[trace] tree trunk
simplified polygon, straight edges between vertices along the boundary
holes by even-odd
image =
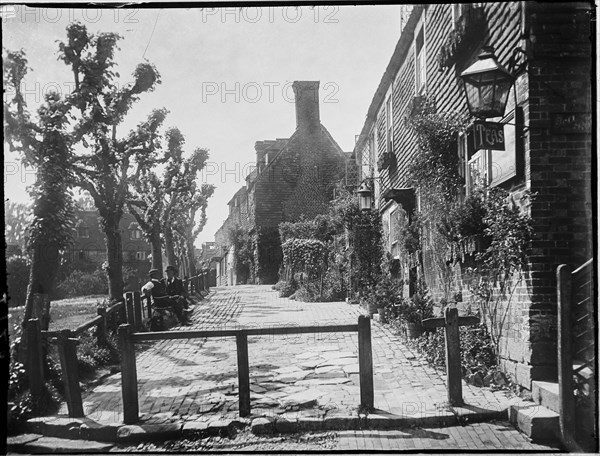
[[[161,277],[162,275],[163,268],[162,259],[162,248],[160,236],[160,230],[156,230],[156,231],[150,234],[149,239],[151,247],[151,253],[152,257],[151,268],[154,269],[158,269],[160,272]]]
[[[195,256],[194,246],[192,241],[188,239],[187,242],[187,253],[189,272],[190,277],[192,277],[196,275]]]
[[[60,264],[60,252],[56,245],[52,244],[36,245],[33,251],[24,315],[21,324],[22,329],[21,340],[16,351],[16,356],[19,361],[27,366],[29,365],[27,357],[30,352],[28,349],[28,334],[25,329],[28,321],[32,318],[38,318],[40,321],[40,330],[48,330],[50,319],[50,304],[49,295],[53,291],[56,273]]]
[[[54,289],[56,273],[60,264],[60,253],[58,247],[53,244],[43,244],[35,247],[33,251],[33,256],[30,269],[30,274],[24,316],[22,326],[24,328],[27,321],[32,318],[40,317],[41,329],[47,331],[49,322],[48,315],[38,315],[34,309],[35,295],[50,295]],[[43,313],[50,313],[48,309]]]
[[[123,264],[122,240],[119,227],[120,217],[114,213],[107,217],[103,217],[103,229],[106,239],[107,263],[107,271],[109,286],[109,300],[123,300],[124,285],[122,268]]]
[[[175,251],[174,239],[172,231],[170,227],[165,227],[164,232],[165,248],[168,264],[173,266],[177,268],[178,265],[177,258]]]

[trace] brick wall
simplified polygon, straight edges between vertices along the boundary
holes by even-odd
[[[256,142],[257,168],[247,179],[247,191],[237,193],[240,204],[234,207],[216,236],[218,242],[226,243],[226,233],[229,227],[239,224],[253,228],[257,238],[256,253],[257,265],[256,278],[258,283],[275,283],[278,279],[278,273],[282,258],[281,247],[278,232],[278,224],[284,221],[292,221],[326,212],[333,195],[333,188],[344,176],[348,159],[320,121],[318,97],[318,81],[296,81],[293,86],[296,96],[296,130],[290,138]]]

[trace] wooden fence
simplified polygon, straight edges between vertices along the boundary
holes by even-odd
[[[84,417],[81,393],[79,371],[77,357],[77,345],[82,334],[95,326],[97,342],[100,346],[106,343],[108,318],[115,312],[122,315],[123,303],[119,302],[107,308],[98,306],[96,317],[72,330],[66,329],[55,331],[40,330],[40,320],[31,318],[27,323],[28,339],[30,341],[28,374],[30,383],[31,396],[40,397],[44,387],[44,361],[43,340],[57,345],[68,411],[70,417]],[[120,316],[119,322],[130,321],[129,316],[125,317]]]
[[[139,291],[124,293],[124,302],[117,303],[107,308],[98,306],[97,311],[97,316],[74,329],[66,329],[58,331],[42,330],[39,319],[30,319],[27,324],[28,338],[31,347],[28,356],[28,364],[27,368],[30,384],[30,392],[35,399],[41,396],[44,386],[44,358],[43,341],[57,344],[68,411],[70,417],[83,417],[84,413],[82,403],[79,371],[77,357],[77,346],[80,336],[89,329],[96,327],[97,344],[101,345],[106,343],[108,317],[115,312],[120,312],[119,323],[125,322],[136,331],[141,331],[144,327],[144,322],[151,317],[151,301],[149,297],[142,297]],[[184,281],[189,293],[208,292],[208,270],[201,273]]]
[[[560,425],[562,440],[569,450],[580,451],[576,436],[577,417],[574,390],[574,378],[583,384],[587,383],[590,391],[595,391],[595,381],[597,374],[595,370],[597,339],[595,323],[594,302],[595,298],[594,287],[594,270],[593,259],[590,260],[572,272],[568,265],[560,265],[557,270],[558,337],[558,360],[560,415]]]
[[[209,270],[204,270],[195,276],[190,278],[185,278],[183,281],[189,294],[196,293],[196,294],[209,291]]]
[[[218,330],[157,332],[135,333],[131,324],[121,325],[118,330],[121,358],[122,393],[125,424],[133,424],[139,420],[139,414],[136,361],[135,356],[135,343],[146,341],[170,340],[221,337],[235,337],[237,353],[239,397],[239,413],[241,417],[250,415],[250,388],[248,346],[248,336],[304,334],[312,333],[347,332],[358,332],[359,364],[360,391],[361,405],[369,410],[373,409],[374,399],[370,317],[362,315],[358,319],[358,324],[329,326],[281,327],[228,330]]]

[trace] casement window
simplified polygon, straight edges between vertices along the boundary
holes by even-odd
[[[392,128],[393,124],[392,119],[392,98],[391,93],[387,99],[385,107],[386,123],[386,152],[392,153]]]
[[[373,176],[375,168],[376,160],[375,135],[374,132],[370,136],[368,143],[368,162],[367,160],[368,168],[368,176]]]
[[[421,27],[416,37],[415,44],[415,87],[417,96],[425,93],[426,89],[426,49],[424,37],[424,27]]]
[[[519,165],[519,156],[518,143],[516,140],[515,111],[512,111],[500,121],[504,124],[504,134],[505,150],[489,150],[485,149],[479,150],[473,153],[468,150],[473,148],[467,142],[473,139],[469,136],[464,136],[459,139],[459,152],[461,149],[464,158],[464,173],[466,190],[467,196],[474,187],[483,185],[488,186],[497,186],[518,175]]]
[[[79,220],[76,225],[76,230],[78,239],[79,238],[88,238],[90,237],[89,232],[89,227],[81,220]]]
[[[403,226],[406,222],[398,206],[391,211],[390,218],[390,246],[391,244],[390,252],[393,258],[396,259],[400,258],[401,247],[399,243],[400,235]]]

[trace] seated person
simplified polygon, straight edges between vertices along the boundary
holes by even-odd
[[[185,307],[181,299],[175,299],[169,296],[168,297],[166,286],[164,280],[159,278],[159,270],[155,269],[150,269],[149,274],[151,280],[142,287],[142,291],[147,295],[151,295],[153,299],[155,308],[171,307],[180,323],[184,325],[190,325],[184,308]]]
[[[176,268],[170,264],[165,270],[167,277],[165,281],[167,295],[175,299],[179,299],[181,298],[183,302],[186,309],[189,307],[187,296],[187,291],[185,286],[182,280],[176,276]]]

